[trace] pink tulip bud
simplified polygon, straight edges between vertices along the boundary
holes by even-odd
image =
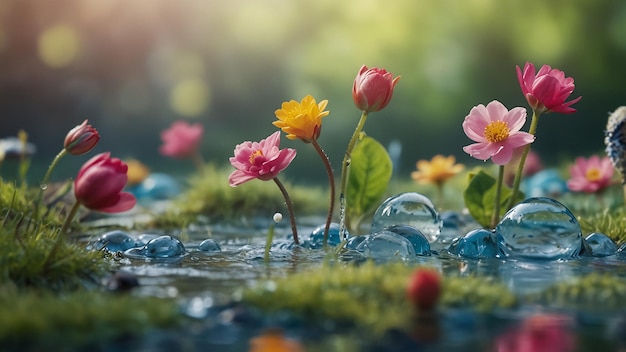
[[[81,167],[74,182],[74,192],[76,200],[89,209],[102,212],[111,213],[123,212],[132,209],[136,203],[136,199],[132,194],[122,191],[127,182],[127,165],[119,159],[110,157],[110,153],[100,153],[88,161]]]
[[[92,150],[98,142],[100,138],[98,131],[90,125],[88,124],[88,120],[84,120],[82,124],[75,127],[69,131],[65,138],[64,147],[67,152],[73,155],[82,155]]]
[[[543,65],[537,73],[535,73],[535,66],[531,63],[527,62],[524,67],[523,72],[518,65],[516,68],[519,84],[524,95],[532,109],[538,113],[550,112],[569,113],[574,113],[576,110],[570,106],[579,101],[581,97],[565,102],[575,88],[574,79],[570,77],[565,77],[564,72],[557,69],[553,69],[548,65]]]
[[[368,112],[375,112],[384,108],[391,100],[394,88],[400,77],[393,78],[392,74],[383,69],[377,68],[368,69],[364,64],[361,68],[356,77],[353,85],[352,94],[353,100],[355,104],[360,110]]]

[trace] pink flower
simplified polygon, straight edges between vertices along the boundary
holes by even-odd
[[[576,350],[575,341],[575,336],[566,327],[571,323],[569,318],[555,315],[539,314],[525,319],[520,326],[508,331],[496,340],[496,351],[503,352],[570,352]]]
[[[512,158],[514,149],[534,142],[534,136],[528,133],[520,131],[526,120],[526,109],[519,107],[515,107],[509,111],[503,104],[495,99],[486,106],[481,104],[472,108],[462,124],[465,134],[476,143],[463,147],[463,150],[473,157],[482,160],[492,159],[495,164],[502,165],[507,164]]]
[[[571,113],[577,111],[569,106],[579,101],[582,97],[577,98],[568,102],[565,101],[573,91],[575,87],[573,78],[569,77],[566,78],[564,72],[557,69],[553,69],[547,65],[542,66],[540,70],[535,75],[535,66],[531,63],[527,62],[524,67],[523,73],[519,66],[516,66],[517,75],[521,89],[532,109],[538,113],[550,112]]]
[[[75,127],[69,131],[64,140],[64,147],[67,152],[73,155],[82,155],[92,150],[98,142],[100,138],[98,131],[90,125],[88,124],[88,120],[84,120],[82,124]]]
[[[429,269],[419,269],[414,272],[408,284],[407,293],[408,298],[413,304],[417,308],[421,310],[431,310],[436,306],[441,294],[441,282],[439,274],[433,270]]]
[[[136,203],[136,199],[132,194],[122,191],[127,182],[127,165],[119,159],[110,157],[109,152],[96,155],[84,164],[80,169],[74,183],[74,191],[75,197],[79,203],[92,210],[109,213],[114,213],[121,212],[132,209]]]
[[[400,77],[393,78],[392,74],[384,69],[376,68],[367,69],[367,66],[363,65],[355,78],[352,91],[352,95],[354,103],[360,110],[370,112],[375,112],[384,108],[391,100],[394,88]]]
[[[193,156],[198,151],[203,135],[203,126],[200,124],[189,124],[184,121],[175,121],[170,128],[162,131],[161,134],[161,138],[164,144],[160,146],[159,150],[161,154],[174,158],[188,158]]]
[[[593,193],[601,191],[611,185],[614,172],[614,167],[611,161],[608,157],[603,157],[601,160],[596,154],[587,159],[580,157],[576,158],[575,164],[570,169],[571,178],[567,181],[567,185],[570,190],[577,192]]]
[[[284,149],[279,149],[280,139],[280,131],[277,131],[265,139],[258,142],[254,142],[246,141],[236,146],[234,152],[234,157],[230,157],[229,161],[236,170],[231,173],[229,177],[229,182],[230,186],[235,187],[252,179],[269,180],[274,178],[289,165],[296,155],[296,150],[288,148]]]

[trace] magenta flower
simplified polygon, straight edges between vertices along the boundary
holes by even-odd
[[[136,203],[136,198],[130,193],[122,192],[127,182],[127,165],[118,158],[111,158],[109,152],[96,155],[85,163],[80,169],[74,182],[74,192],[77,202],[92,210],[109,213],[115,213],[130,210]]]
[[[576,192],[593,193],[599,192],[611,185],[615,169],[608,156],[601,159],[596,154],[587,159],[580,157],[576,158],[575,164],[570,169],[571,178],[566,182],[569,189]]]
[[[375,68],[368,69],[364,64],[359,71],[353,83],[352,96],[355,104],[360,110],[370,112],[375,112],[384,108],[390,101],[392,97],[394,88],[400,77],[393,78],[392,73],[388,72],[385,69]]]
[[[230,186],[235,187],[252,179],[269,180],[274,178],[289,165],[296,155],[296,150],[288,148],[284,149],[279,149],[280,139],[280,131],[277,131],[265,139],[258,142],[254,142],[246,141],[236,146],[234,152],[234,157],[230,157],[229,161],[236,170],[231,173],[229,177],[229,182]]]
[[[523,93],[528,102],[534,111],[540,114],[546,112],[572,113],[577,111],[570,106],[579,101],[582,97],[566,102],[565,101],[571,94],[575,87],[573,78],[569,77],[566,78],[564,72],[557,69],[553,69],[548,65],[543,65],[539,71],[535,75],[535,66],[531,63],[527,62],[524,67],[523,73],[518,65],[516,69],[519,83]]]
[[[571,319],[565,316],[542,314],[538,314],[527,318],[522,322],[520,326],[507,331],[496,339],[495,346],[495,350],[503,352],[571,352],[577,350],[576,339],[574,334],[570,331]]]
[[[481,104],[472,108],[462,124],[465,134],[476,143],[463,147],[463,150],[471,156],[480,160],[486,160],[491,158],[494,163],[498,165],[503,165],[508,163],[512,158],[514,149],[532,143],[535,139],[533,135],[520,131],[526,120],[526,109],[519,107],[515,107],[509,111],[503,104],[495,99],[486,106]]]
[[[88,120],[84,120],[82,124],[75,127],[67,133],[64,142],[64,149],[69,153],[73,155],[82,155],[92,150],[98,142],[100,138],[98,131],[95,128],[88,124]]]
[[[161,154],[169,157],[183,159],[193,157],[197,154],[203,135],[203,126],[200,124],[190,124],[184,121],[175,121],[170,128],[162,131],[161,134],[161,138],[163,142],[159,149]]]

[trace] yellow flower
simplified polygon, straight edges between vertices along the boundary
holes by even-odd
[[[127,183],[130,185],[136,185],[142,182],[151,173],[148,167],[139,161],[135,159],[129,159],[124,161],[128,165],[127,173],[128,179]]]
[[[455,157],[453,156],[444,157],[443,155],[435,155],[430,162],[426,160],[419,160],[416,165],[418,170],[411,173],[411,177],[416,181],[422,183],[433,183],[439,186],[443,185],[446,181],[464,169],[464,165],[460,164],[455,164]]]
[[[300,139],[305,142],[311,142],[319,137],[321,130],[322,118],[329,115],[330,111],[324,111],[329,101],[323,100],[317,103],[311,95],[306,95],[300,103],[294,100],[282,103],[281,109],[276,110],[275,114],[279,121],[273,121],[273,124],[287,134],[287,139]]]

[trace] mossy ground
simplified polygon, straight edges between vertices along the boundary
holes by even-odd
[[[144,298],[100,292],[100,282],[115,266],[110,255],[102,251],[88,251],[83,244],[79,244],[60,233],[63,207],[52,207],[48,213],[44,207],[40,208],[41,219],[35,219],[33,199],[37,198],[37,191],[0,180],[0,341],[36,341],[40,338],[61,340],[65,343],[82,340],[88,337],[107,338],[121,333],[138,332],[151,327],[175,323],[179,316],[174,302]]]
[[[362,328],[374,333],[381,333],[390,329],[405,329],[413,326],[414,319],[420,312],[412,306],[406,296],[407,285],[412,273],[424,267],[401,263],[376,264],[367,261],[364,265],[327,265],[317,269],[263,282],[243,292],[242,301],[269,313],[288,311],[310,320],[317,321],[333,320]],[[512,292],[501,282],[488,277],[446,275],[441,277],[442,293],[438,309],[463,309],[481,313],[488,313],[538,304],[554,309],[584,310],[594,312],[624,312],[623,303],[626,298],[626,283],[623,278],[615,275],[593,273],[567,282],[557,284],[535,294],[519,295]]]

